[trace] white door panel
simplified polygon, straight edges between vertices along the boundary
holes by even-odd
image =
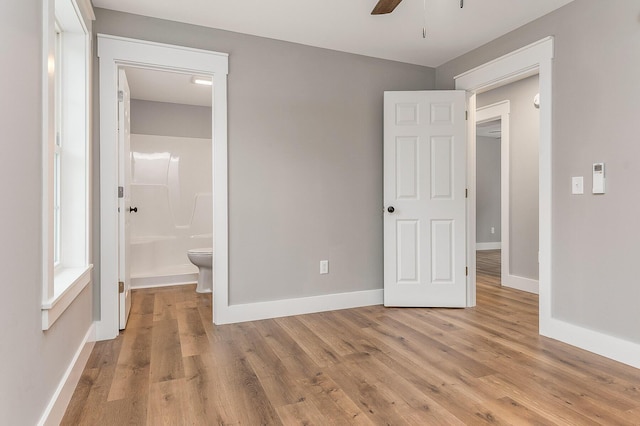
[[[130,264],[128,258],[130,243],[130,215],[135,213],[130,212],[131,202],[131,165],[130,142],[130,90],[124,70],[120,69],[118,77],[119,92],[118,115],[118,152],[119,156],[118,167],[118,174],[119,186],[123,188],[123,193],[118,204],[119,210],[119,280],[124,287],[119,296],[119,329],[125,329],[131,306],[131,293]]]
[[[411,92],[385,92],[384,119],[384,267],[384,298],[386,306],[445,307],[466,307],[466,256],[465,252],[466,234],[466,142],[465,93],[461,91],[415,91]]]

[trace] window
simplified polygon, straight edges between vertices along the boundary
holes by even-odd
[[[93,14],[89,0],[45,0],[43,41],[45,64],[43,84],[43,145],[43,273],[42,328],[47,330],[89,283],[92,266],[89,261],[89,181],[90,172],[89,163],[90,144],[89,131],[89,77],[91,53],[90,27]]]
[[[54,270],[60,265],[60,221],[61,217],[60,208],[60,179],[62,131],[62,72],[63,68],[62,59],[62,31],[59,24],[56,19],[55,26],[54,57],[54,123],[54,135],[53,182],[53,248]]]

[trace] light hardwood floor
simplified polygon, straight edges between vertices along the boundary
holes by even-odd
[[[377,306],[216,327],[211,322],[211,298],[196,294],[191,286],[135,291],[129,327],[116,340],[97,343],[63,420],[63,425],[264,425],[310,425],[385,424],[446,425],[479,424],[640,425],[640,371],[538,335],[537,296],[478,282],[478,306],[470,309],[390,309]]]
[[[501,286],[501,250],[480,250],[476,252],[476,274],[477,280],[485,284]]]

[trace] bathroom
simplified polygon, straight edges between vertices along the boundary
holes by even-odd
[[[126,67],[125,71],[130,90],[130,134],[131,186],[130,233],[128,255],[130,269],[131,289],[198,283],[196,291],[206,293],[212,292],[211,251],[213,238],[212,173],[212,141],[211,80],[190,75],[138,68]]]

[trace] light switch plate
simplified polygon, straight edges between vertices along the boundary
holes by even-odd
[[[584,180],[583,176],[578,176],[580,177],[572,177],[572,194],[577,195],[584,194]]]
[[[329,272],[329,261],[327,260],[321,260],[320,263],[320,274],[328,274]]]

